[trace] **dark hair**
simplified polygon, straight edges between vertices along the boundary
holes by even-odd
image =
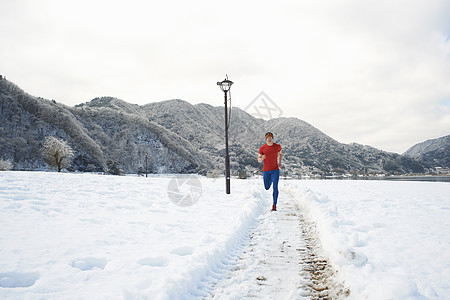
[[[268,138],[266,137],[271,136],[273,138],[274,137],[273,134],[274,133],[268,132],[265,134],[265,138]]]

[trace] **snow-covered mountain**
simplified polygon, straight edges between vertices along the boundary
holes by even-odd
[[[416,144],[407,150],[403,155],[409,156],[421,161],[430,167],[439,167],[450,168],[450,135],[448,135],[443,137],[435,139],[431,139],[421,143]]]
[[[73,169],[84,171],[100,171],[104,169],[108,160],[117,162],[125,172],[135,173],[139,167],[145,166],[145,153],[148,153],[148,163],[150,171],[154,173],[176,172],[183,173],[198,172],[209,167],[208,160],[197,154],[196,149],[185,139],[146,118],[132,109],[138,107],[110,97],[95,99],[88,105],[69,107],[62,104],[29,95],[13,84],[3,79],[0,83],[0,157],[12,161],[15,169],[34,169],[44,167],[40,152],[41,144],[45,136],[52,135],[63,138],[69,143],[76,153],[73,163]]]
[[[148,153],[149,170],[153,173],[196,173],[221,172],[224,168],[224,108],[203,104],[194,105],[182,100],[170,100],[139,106],[111,97],[96,98],[88,102],[71,107],[38,97],[31,96],[9,81],[0,79],[0,159],[10,160],[16,169],[28,169],[45,168],[40,153],[41,144],[45,136],[52,135],[60,137],[69,142],[76,154],[71,168],[82,171],[99,171],[105,169],[108,161],[117,162],[126,173],[133,173],[145,166],[145,153]],[[239,108],[233,108],[229,130],[230,157],[232,174],[255,172],[263,168],[256,160],[259,147],[264,143],[264,132],[273,131],[276,142],[282,144],[284,156],[283,175],[298,175],[306,173],[387,173],[423,172],[423,165],[412,158],[357,144],[341,144],[306,122],[295,118],[277,118],[266,121],[252,116]]]

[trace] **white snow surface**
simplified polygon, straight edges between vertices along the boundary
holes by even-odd
[[[263,199],[257,192],[256,182],[244,182],[235,184],[233,194],[226,196],[223,190],[223,181],[202,179],[202,196],[194,206],[180,207],[172,203],[168,195],[169,178],[122,177],[86,174],[66,174],[35,172],[0,172],[0,179],[0,299],[34,299],[42,297],[52,299],[137,299],[141,298],[162,299],[178,299],[188,296],[192,297],[205,295],[202,281],[214,276],[229,263],[225,260],[230,257],[261,211]]]
[[[200,197],[192,206],[182,207],[173,204],[173,179],[169,176],[140,177],[36,172],[0,172],[0,299],[237,299],[249,297],[288,299],[307,299],[308,278],[298,265],[299,255],[294,249],[302,245],[300,230],[295,211],[300,209],[303,215],[316,225],[316,234],[320,239],[322,250],[336,271],[336,279],[350,289],[351,299],[443,299],[450,295],[450,183],[439,183],[372,181],[280,181],[279,212],[270,212],[271,192],[264,190],[261,179],[249,180],[231,179],[232,195],[225,195],[224,180],[190,176],[198,182],[195,190],[180,186],[178,193]]]
[[[345,280],[351,291],[351,299],[448,299],[450,295],[450,184],[434,182],[399,182],[381,181],[301,181],[294,183],[288,183],[286,189],[299,196],[300,206],[316,224],[322,246],[326,254],[338,271],[339,276]]]

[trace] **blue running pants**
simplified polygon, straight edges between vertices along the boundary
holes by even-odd
[[[269,190],[273,182],[273,204],[277,205],[277,200],[279,192],[278,191],[278,185],[280,173],[278,169],[277,170],[265,171],[263,172],[263,176],[264,186],[266,190]]]

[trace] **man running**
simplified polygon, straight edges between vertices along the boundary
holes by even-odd
[[[281,146],[273,142],[273,135],[270,131],[265,134],[266,144],[260,147],[259,151],[258,160],[260,163],[264,161],[263,166],[263,178],[265,189],[269,190],[273,182],[273,200],[272,211],[276,211],[277,200],[278,196],[278,186],[280,171],[279,173],[279,168],[281,168],[282,155]]]

